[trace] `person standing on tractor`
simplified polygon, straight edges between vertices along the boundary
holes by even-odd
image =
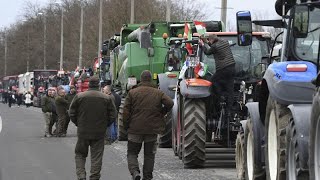
[[[221,97],[226,98],[227,108],[227,115],[230,116],[233,103],[234,93],[234,85],[235,65],[235,61],[228,41],[220,38],[213,34],[207,38],[203,38],[199,41],[203,48],[204,54],[209,55],[213,55],[215,60],[216,70],[215,74],[211,77],[211,81],[213,84],[213,91],[218,97],[220,102],[224,101]]]
[[[127,155],[128,167],[133,179],[134,180],[140,180],[141,178],[138,160],[138,153],[139,155],[143,142],[144,144],[144,152],[143,175],[143,180],[151,180],[153,177],[153,173],[155,157],[157,146],[157,135],[163,133],[165,126],[164,116],[170,111],[173,106],[173,100],[163,92],[156,88],[152,83],[152,76],[150,71],[146,70],[142,72],[140,79],[141,83],[135,88],[130,90],[126,98],[123,113],[123,118],[124,126],[128,131],[128,144]]]
[[[100,172],[102,167],[102,162],[104,150],[104,140],[107,127],[111,125],[116,116],[116,109],[112,99],[103,93],[99,91],[99,79],[93,75],[89,80],[89,90],[78,94],[75,96],[70,106],[69,113],[70,118],[73,123],[77,126],[77,135],[78,137],[75,149],[75,154],[76,172],[78,180],[86,180],[86,172],[85,168],[86,160],[90,146],[91,162],[91,171],[90,180],[99,180],[101,176]]]

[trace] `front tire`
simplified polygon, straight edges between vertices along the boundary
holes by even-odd
[[[166,118],[165,123],[166,121],[166,124],[165,133],[159,136],[159,147],[162,148],[171,148],[172,146],[172,113],[170,112],[168,112]]]
[[[297,134],[294,121],[293,120],[291,117],[290,122],[287,128],[287,135],[286,137],[288,145],[287,146],[287,164],[286,168],[287,172],[287,180],[309,180],[309,177],[308,172],[302,171],[301,167],[300,169],[299,158],[303,158],[298,156],[300,155],[297,149],[298,145]]]
[[[183,119],[184,125],[182,142],[183,152],[182,154],[185,167],[203,167],[206,159],[205,153],[206,135],[206,111],[205,102],[201,99],[185,99],[183,105],[184,103]]]
[[[319,99],[319,92],[317,92],[316,97],[315,95],[312,109],[311,122],[310,131],[309,150],[309,170],[310,180],[320,180],[320,119],[319,115],[320,115],[318,100],[316,99]]]
[[[286,128],[291,117],[291,114],[289,110],[286,105],[279,104],[278,102],[269,97],[266,110],[266,116],[265,120],[266,130],[266,140],[265,138],[266,144],[265,152],[266,160],[266,174],[267,180],[282,180],[286,179],[286,149],[287,145],[286,140]]]
[[[248,120],[247,120],[245,133],[244,138],[244,158],[246,161],[245,167],[245,171],[246,179],[251,180],[261,180],[265,179],[265,172],[260,161],[261,153],[257,147],[261,147],[261,143],[260,138],[256,132],[255,134],[254,128],[259,128],[254,126],[249,114],[248,119]]]
[[[127,141],[128,135],[126,130],[125,129],[123,119],[123,111],[125,99],[123,97],[121,100],[121,104],[119,108],[118,119],[118,140],[121,141]]]
[[[236,160],[237,178],[239,180],[244,180],[245,178],[245,169],[244,150],[244,134],[243,132],[239,132],[237,136],[236,143]]]

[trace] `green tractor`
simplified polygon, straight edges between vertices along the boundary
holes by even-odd
[[[182,35],[184,32],[184,22],[152,22],[148,24],[124,24],[120,33],[111,38],[107,44],[107,46],[110,51],[110,58],[108,67],[110,74],[110,80],[114,87],[115,91],[122,95],[122,104],[120,107],[118,119],[118,134],[119,140],[127,140],[127,133],[123,125],[122,115],[124,99],[128,91],[139,83],[140,73],[144,70],[150,70],[153,75],[153,79],[154,83],[159,85],[159,88],[172,98],[174,98],[174,93],[167,88],[175,86],[178,79],[178,75],[182,64],[182,55],[173,67],[171,62],[168,61],[172,60],[170,53],[175,42],[182,41]],[[171,137],[166,136],[172,129],[168,129],[164,135],[160,137],[160,146],[167,147],[171,145]],[[222,27],[221,22],[211,21],[206,23],[216,31],[221,31]],[[170,118],[166,121],[171,124]],[[172,127],[168,125],[167,127]]]

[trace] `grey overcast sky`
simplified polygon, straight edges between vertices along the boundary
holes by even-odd
[[[276,0],[228,0],[228,7],[233,9],[228,9],[228,20],[233,27],[235,23],[235,12],[242,10],[250,10],[254,17],[254,14],[260,14],[264,17],[269,18],[273,18],[277,17],[275,13],[274,6]],[[7,27],[14,23],[21,18],[22,13],[26,0],[0,0],[0,28]],[[221,7],[221,0],[200,0],[208,4],[207,8],[210,12],[209,18],[212,20],[220,20],[220,10],[217,8]],[[46,4],[50,0],[30,0],[42,5]],[[140,0],[136,0],[137,3]]]

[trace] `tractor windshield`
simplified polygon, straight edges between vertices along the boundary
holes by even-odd
[[[237,43],[237,37],[235,36],[220,36],[220,38],[227,40],[228,40],[236,63],[236,77],[242,78],[245,77],[250,77],[255,76],[254,70],[256,69],[255,67],[259,65],[261,62],[262,58],[268,56],[269,49],[268,46],[268,42],[266,39],[259,36],[254,36],[252,40],[252,45],[248,46],[238,46]],[[207,64],[208,66],[208,70],[211,72],[215,72],[215,68],[214,59],[212,55],[210,56],[205,56],[204,54],[203,62]]]
[[[311,61],[316,63],[317,62],[319,46],[320,25],[320,11],[319,6],[317,7],[312,7],[312,5],[309,9],[309,27],[308,34],[306,38],[297,38],[295,41],[295,52],[298,58],[302,60]]]

